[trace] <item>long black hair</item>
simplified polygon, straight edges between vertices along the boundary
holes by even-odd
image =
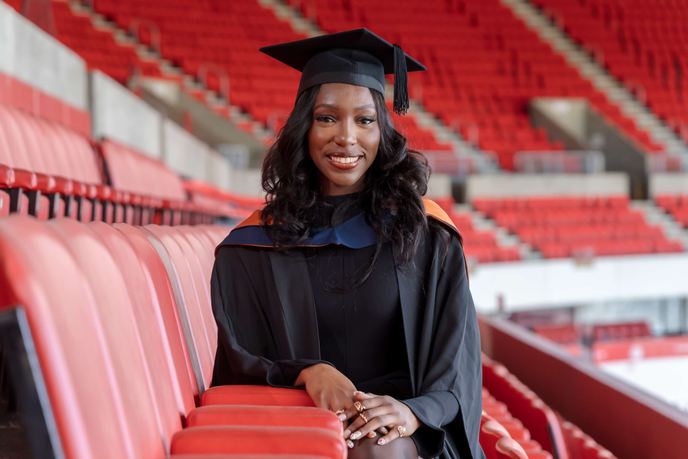
[[[371,90],[375,105],[381,135],[376,158],[365,174],[364,187],[360,195],[366,221],[378,236],[376,251],[369,267],[349,288],[355,288],[364,282],[369,276],[385,242],[389,241],[393,247],[395,264],[403,266],[411,262],[423,237],[428,231],[428,221],[422,200],[427,190],[430,169],[426,158],[420,153],[408,148],[406,138],[395,129],[383,96],[376,91]],[[312,122],[313,108],[320,86],[314,86],[301,94],[285,124],[264,160],[262,174],[262,187],[267,192],[266,205],[261,216],[262,227],[277,248],[286,249],[297,246],[310,237],[313,228],[320,215],[317,210],[328,206],[320,190],[317,169],[309,154],[308,133]],[[442,230],[442,239],[448,242],[449,234]]]

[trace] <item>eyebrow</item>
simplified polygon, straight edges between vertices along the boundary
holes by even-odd
[[[337,109],[338,107],[334,105],[330,104],[319,104],[314,107],[314,110],[320,108],[324,108]],[[364,105],[357,107],[356,106],[356,110],[369,109],[373,109],[376,107],[372,104],[366,104],[368,105]]]

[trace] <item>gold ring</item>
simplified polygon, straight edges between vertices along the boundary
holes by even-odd
[[[363,407],[362,403],[358,401],[354,403],[354,405],[359,413],[362,413],[364,410],[365,412],[365,407]]]
[[[340,415],[345,413],[345,410],[339,409],[341,410],[337,410],[335,413],[336,415]]]
[[[359,416],[363,419],[366,424],[369,422],[369,421],[363,412],[359,413]]]
[[[402,426],[397,426],[397,428],[399,435],[400,438],[404,437],[404,433],[406,432],[406,428]]]

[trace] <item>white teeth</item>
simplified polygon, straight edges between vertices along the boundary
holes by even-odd
[[[340,163],[346,163],[344,164],[356,162],[359,158],[360,157],[338,157],[332,156],[329,158],[333,161]]]

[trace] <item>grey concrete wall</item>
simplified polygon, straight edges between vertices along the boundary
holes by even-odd
[[[444,174],[432,174],[429,181],[428,186],[428,190],[426,194],[429,198],[438,197],[444,197],[452,195],[452,185],[451,176]]]
[[[183,176],[205,181],[210,181],[208,176],[210,155],[210,147],[169,119],[163,122],[163,159],[168,166]]]
[[[232,167],[228,159],[218,152],[210,148],[207,166],[208,168],[207,173],[208,181],[219,188],[229,191],[232,191],[231,182],[233,171]]]
[[[584,196],[615,195],[627,195],[629,188],[629,178],[623,173],[606,173],[602,174],[583,174],[579,175],[569,174],[502,174],[469,176],[466,185],[466,199],[510,197],[573,195]]]
[[[230,184],[231,182],[231,191],[237,194],[249,196],[264,196],[265,194],[262,189],[261,184],[261,170],[256,168],[252,168],[250,169],[233,169]]]
[[[163,118],[161,114],[127,89],[100,71],[93,71],[90,75],[90,91],[93,134],[94,139],[107,138],[119,141],[153,157],[162,158],[162,130]]]
[[[654,196],[660,194],[688,194],[688,174],[676,173],[654,173],[649,176],[649,186],[650,196]]]
[[[88,110],[88,89],[86,64],[78,55],[20,15],[5,3],[0,2],[0,72],[18,79],[74,107],[84,110]]]

